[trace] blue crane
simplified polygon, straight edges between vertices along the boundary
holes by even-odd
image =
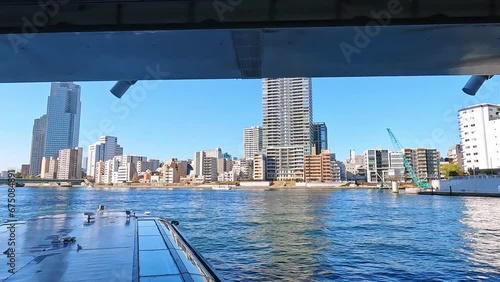
[[[417,186],[418,187],[428,187],[428,183],[424,181],[419,180],[413,168],[406,157],[404,150],[402,153],[403,161],[405,168],[410,174],[413,181]],[[394,147],[395,147],[396,151],[400,151],[404,148],[402,146],[396,137],[388,127],[387,129],[390,137]]]

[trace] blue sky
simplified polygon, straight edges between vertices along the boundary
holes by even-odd
[[[164,160],[173,157],[184,159],[193,157],[195,151],[218,148],[235,156],[243,156],[243,128],[262,123],[262,107],[261,80],[184,80],[180,81],[164,81],[138,82],[120,101],[108,92],[115,82],[75,82],[82,86],[82,108],[80,138],[80,145],[86,153],[89,144],[96,141],[101,134],[116,136],[125,153],[146,156],[150,158]],[[404,147],[435,147],[445,154],[448,147],[459,142],[456,115],[458,109],[477,103],[500,103],[500,85],[495,78],[487,82],[475,97],[462,94],[461,90],[469,76],[444,76],[440,77],[381,77],[359,78],[329,78],[313,79],[313,116],[315,121],[327,122],[330,148],[340,161],[347,157],[350,149],[354,149],[359,153],[368,148],[393,148],[386,129],[391,128]],[[16,168],[29,161],[33,120],[44,114],[50,87],[49,83],[25,83],[19,84],[0,84],[0,96],[3,106],[0,112],[0,170]]]

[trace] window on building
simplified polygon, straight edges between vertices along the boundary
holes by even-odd
[[[465,142],[467,142],[471,139],[465,139]]]
[[[474,155],[478,155],[477,151],[476,153],[472,154]]]
[[[471,127],[475,127],[475,124],[471,124]]]
[[[478,160],[474,160],[474,162],[480,162]]]
[[[471,161],[472,160],[468,160],[467,163],[470,163]]]
[[[470,153],[467,153],[466,156],[470,156]]]
[[[473,148],[477,148],[477,145],[474,145]]]

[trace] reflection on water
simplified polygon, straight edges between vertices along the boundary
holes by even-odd
[[[468,227],[465,231],[463,235],[466,245],[463,252],[467,254],[473,266],[469,277],[473,279],[481,278],[485,278],[489,276],[488,274],[500,274],[500,216],[499,199],[491,198],[484,198],[472,199],[468,198],[464,200],[465,207],[464,216],[461,222]]]
[[[17,190],[16,197],[18,204],[17,216],[21,219],[44,215],[67,213],[81,213],[96,209],[101,204],[108,210],[120,211],[131,210],[138,213],[150,212],[180,222],[180,228],[191,242],[228,281],[416,281],[437,281],[477,280],[485,277],[500,281],[500,225],[499,198],[471,198],[407,195],[375,190],[361,190],[317,191],[305,190],[283,191],[256,191],[234,190],[224,191],[176,189],[72,188],[61,189],[24,187]],[[0,193],[0,202],[7,202],[7,193]],[[1,212],[0,221],[5,221],[7,213]]]

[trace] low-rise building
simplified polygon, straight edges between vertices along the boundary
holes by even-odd
[[[307,182],[329,182],[340,181],[340,170],[336,162],[332,157],[332,155],[327,149],[319,154],[318,154],[313,150],[312,155],[306,155],[304,158],[304,174],[303,179]]]
[[[219,173],[218,180],[220,182],[233,182],[237,180],[236,177],[235,173],[232,171],[225,171],[227,172]]]
[[[233,171],[237,180],[252,180],[253,174],[253,160],[248,158],[241,158],[233,162]]]
[[[21,175],[24,177],[28,176],[30,173],[30,165],[28,164],[22,164],[21,169]]]

